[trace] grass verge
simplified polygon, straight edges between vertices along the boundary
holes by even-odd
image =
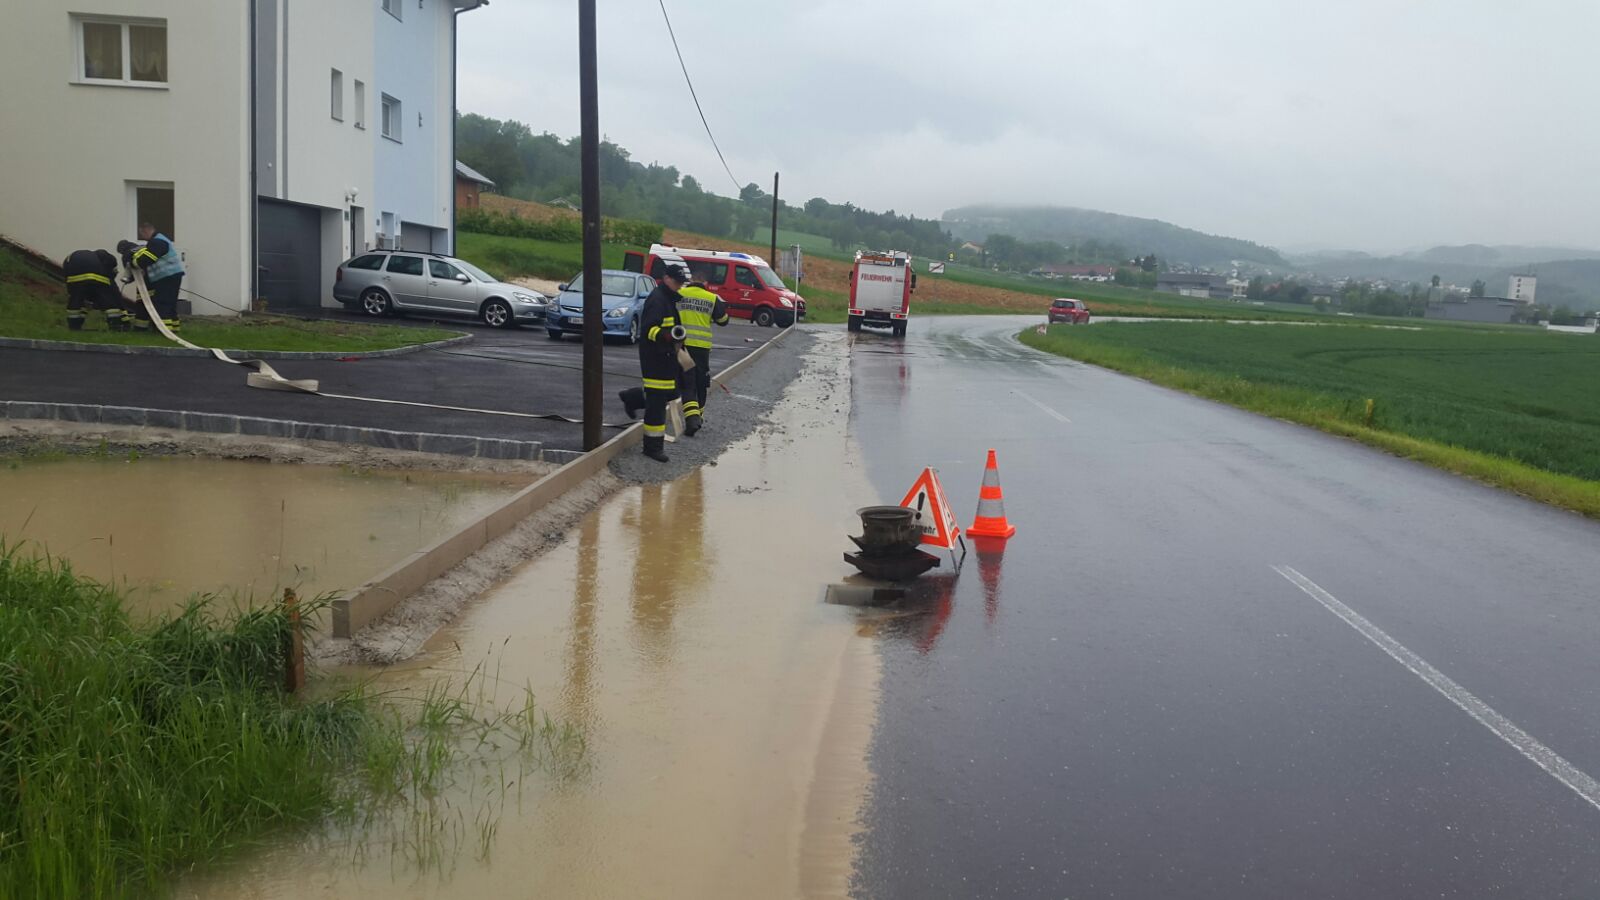
[[[182,336],[201,346],[246,350],[312,352],[358,352],[391,349],[456,336],[456,331],[326,320],[308,320],[254,314],[236,317],[192,317],[184,321]],[[105,328],[103,315],[90,311],[85,330],[71,331],[65,325],[66,305],[64,284],[25,264],[15,250],[0,246],[0,337],[118,345],[172,346],[162,335],[149,331],[110,332]]]
[[[1576,336],[1434,329],[1403,331],[1360,327],[1286,328],[1208,323],[1146,323],[1087,328],[1053,327],[1043,336],[1029,329],[1020,338],[1028,346],[1126,373],[1203,397],[1328,432],[1600,519],[1600,460],[1591,450],[1600,438],[1600,402],[1587,387],[1600,363],[1600,342]]]
[[[582,270],[582,244],[463,232],[457,234],[456,254],[501,279],[529,277],[568,281]],[[602,244],[603,268],[621,269],[624,251],[629,248],[619,244]]]
[[[176,617],[144,625],[131,622],[114,591],[74,576],[69,566],[0,547],[0,897],[115,897],[159,894],[173,875],[256,844],[276,830],[329,822],[354,831],[398,806],[416,813],[398,819],[419,863],[438,862],[458,836],[432,801],[446,791],[465,759],[483,757],[485,745],[498,747],[527,766],[581,759],[581,738],[536,716],[530,700],[511,712],[483,715],[465,693],[441,688],[411,702],[348,688],[303,701],[281,690],[290,617],[282,605],[216,620],[207,603],[197,601]],[[467,810],[459,821],[483,822],[468,841],[492,838],[493,820]]]

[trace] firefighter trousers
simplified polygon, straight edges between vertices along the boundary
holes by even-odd
[[[676,384],[671,379],[657,379],[645,378],[644,383],[644,441],[646,450],[654,449],[659,450],[664,445],[668,406],[678,393]]]
[[[679,377],[679,389],[683,404],[683,412],[686,419],[701,416],[707,403],[711,377],[709,368],[711,348],[687,347],[686,349],[695,362],[694,369],[683,371]]]
[[[178,319],[177,306],[183,274],[179,273],[149,284],[152,302],[159,316],[170,323]]]

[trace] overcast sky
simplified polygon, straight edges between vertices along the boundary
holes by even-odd
[[[814,197],[936,218],[945,209],[978,202],[1061,204],[1149,217],[1281,247],[1314,245],[1383,251],[1464,242],[1600,246],[1599,4],[1588,0],[853,0],[666,0],[707,117],[738,181],[768,184],[777,170],[788,201]],[[579,131],[575,0],[493,0],[493,6],[461,16],[459,108],[570,136]],[[675,165],[718,193],[734,193],[700,124],[672,52],[657,0],[600,0],[601,130],[641,161]]]

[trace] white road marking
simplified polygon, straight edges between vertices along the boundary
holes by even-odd
[[[1020,390],[1014,390],[1014,392],[1046,413],[1061,422],[1070,424],[1071,420],[1055,410],[1024,392]]]
[[[1274,570],[1337,616],[1509,745],[1596,808],[1600,810],[1600,782],[1576,767],[1383,631],[1290,566],[1272,566]]]

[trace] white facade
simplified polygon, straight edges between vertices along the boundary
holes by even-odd
[[[449,249],[453,214],[453,52],[456,11],[477,8],[482,0],[82,0],[71,8],[52,2],[13,3],[0,36],[0,78],[19,89],[0,91],[5,166],[0,167],[0,234],[58,261],[78,248],[113,248],[120,238],[132,238],[140,217],[161,217],[187,262],[186,290],[235,311],[248,309],[254,296],[266,296],[273,308],[330,305],[335,265],[355,252],[385,243],[441,251]],[[384,133],[383,99],[386,95],[400,104],[388,137]],[[194,298],[196,313],[220,313],[217,305]]]
[[[240,310],[250,295],[249,92],[248,17],[244,3],[195,3],[190,0],[87,0],[69,8],[93,11],[93,17],[73,15],[66,4],[51,2],[8,3],[0,43],[0,105],[0,234],[57,261],[76,249],[114,249],[119,239],[136,239],[139,189],[170,194],[172,239],[183,252],[189,273],[184,286]],[[107,25],[165,26],[165,80],[127,84],[91,83],[85,79],[81,25],[86,21]]]
[[[1535,302],[1537,278],[1532,275],[1519,275],[1513,274],[1509,279],[1507,298],[1521,302],[1531,304]]]

